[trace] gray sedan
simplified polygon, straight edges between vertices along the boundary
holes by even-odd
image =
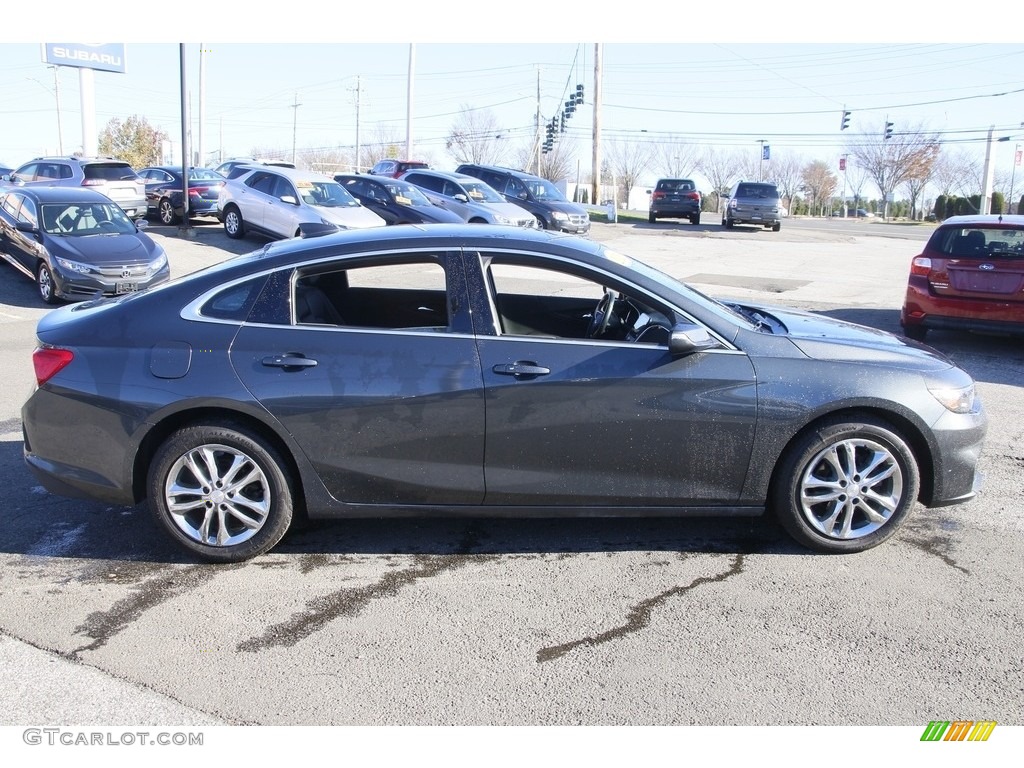
[[[918,501],[930,507],[970,500],[987,421],[969,374],[929,347],[885,333],[803,312],[718,302],[634,259],[577,236],[478,225],[420,225],[344,232],[280,243],[185,276],[156,291],[52,311],[38,324],[37,389],[24,406],[25,461],[49,491],[130,506],[148,498],[155,519],[172,538],[196,557],[224,563],[254,557],[277,545],[294,518],[378,517],[439,514],[507,516],[774,515],[798,542],[822,552],[856,552],[879,544],[897,532]]]

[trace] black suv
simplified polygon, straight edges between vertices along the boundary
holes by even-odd
[[[649,210],[649,223],[655,223],[660,218],[688,218],[692,224],[696,225],[700,223],[701,202],[701,195],[693,181],[688,179],[663,178],[659,179],[651,195]]]
[[[540,228],[586,235],[590,229],[590,218],[585,208],[569,201],[550,181],[525,172],[498,166],[462,164],[455,171],[480,179],[503,195],[506,200],[524,208],[534,215]]]

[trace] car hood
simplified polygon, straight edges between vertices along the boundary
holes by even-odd
[[[785,308],[764,306],[754,308],[767,313],[781,321],[786,326],[788,338],[802,353],[814,359],[873,363],[927,370],[945,370],[955,365],[949,358],[928,346],[885,331],[832,318],[809,312]]]
[[[511,203],[485,203],[479,205],[484,209],[513,220],[526,219],[532,219],[533,215],[521,206]]]
[[[76,237],[53,237],[47,239],[46,246],[51,255],[96,266],[117,265],[129,263],[144,263],[150,261],[156,253],[156,243],[143,233],[134,234],[102,235],[91,235]]]
[[[457,214],[449,210],[433,204],[427,205],[416,205],[407,207],[422,217],[424,221],[438,223],[464,223],[463,218]]]
[[[544,206],[554,211],[560,211],[569,214],[578,215],[587,213],[586,209],[579,205],[571,202],[565,202],[545,200],[542,201]]]
[[[384,226],[386,223],[384,219],[364,206],[332,207],[313,206],[316,212],[320,214],[324,219],[342,227],[350,229],[358,229]]]

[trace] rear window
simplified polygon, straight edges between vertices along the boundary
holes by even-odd
[[[91,163],[83,166],[84,179],[100,179],[108,181],[112,181],[137,178],[137,175],[128,163]]]
[[[977,226],[966,226],[962,227],[943,227],[935,232],[927,248],[933,252],[951,257],[996,259],[1003,258],[1024,258],[1024,229],[1004,228]]]
[[[736,193],[736,197],[753,198],[778,198],[779,196],[777,189],[774,185],[768,184],[752,183],[740,184]]]
[[[662,191],[674,191],[678,192],[695,190],[695,185],[693,181],[689,180],[667,180],[663,179],[658,182],[656,189]]]

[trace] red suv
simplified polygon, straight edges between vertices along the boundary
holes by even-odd
[[[904,303],[900,319],[905,335],[912,339],[923,340],[929,329],[967,330],[998,333],[1024,334],[1024,216],[977,215],[953,217],[945,221],[935,230],[922,253],[913,259]]]

